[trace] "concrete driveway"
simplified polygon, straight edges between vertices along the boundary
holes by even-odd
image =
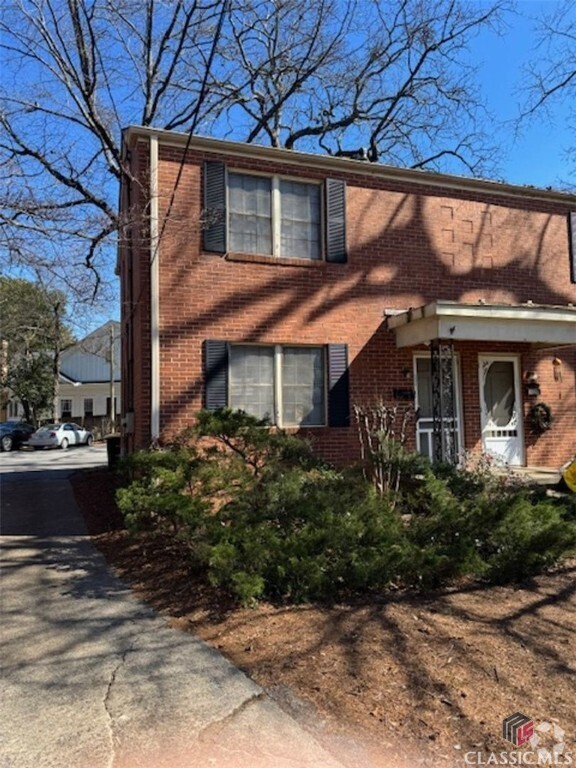
[[[341,764],[311,734],[273,703],[257,685],[213,650],[190,635],[168,627],[164,620],[134,598],[129,590],[113,576],[90,541],[76,507],[68,479],[72,471],[106,463],[106,450],[98,447],[40,452],[21,451],[0,455],[2,565],[0,719],[1,723],[0,766],[6,768],[182,768],[188,766],[280,768],[297,766],[335,768]]]

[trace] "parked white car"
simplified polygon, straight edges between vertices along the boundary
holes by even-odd
[[[28,445],[36,449],[54,447],[58,447],[65,449],[72,445],[85,445],[90,446],[93,441],[93,435],[89,431],[74,423],[62,423],[45,425],[34,432],[28,441]]]

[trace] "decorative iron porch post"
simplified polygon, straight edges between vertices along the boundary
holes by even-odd
[[[437,462],[447,462],[455,464],[458,458],[457,452],[456,415],[454,370],[454,347],[452,342],[436,339],[430,343],[431,363],[433,433],[433,459]]]

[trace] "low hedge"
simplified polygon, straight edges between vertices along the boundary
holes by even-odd
[[[118,504],[131,531],[160,530],[186,542],[195,564],[203,568],[210,582],[232,592],[245,605],[262,599],[293,602],[334,600],[401,587],[430,590],[465,576],[502,584],[540,573],[576,548],[576,520],[569,500],[547,498],[542,492],[487,474],[426,465],[409,453],[393,458],[406,464],[405,478],[418,466],[418,480],[401,483],[393,496],[378,492],[358,468],[338,470],[317,459],[306,442],[247,415],[223,409],[214,413],[200,412],[195,427],[182,434],[174,444],[160,451],[140,452],[130,458],[125,467],[127,484],[117,492]]]

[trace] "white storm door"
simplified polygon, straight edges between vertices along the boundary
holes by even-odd
[[[433,439],[434,431],[431,361],[430,355],[416,354],[414,358],[414,375],[416,399],[415,406],[418,412],[418,419],[416,427],[416,450],[434,462],[434,443]],[[443,429],[454,429],[455,445],[455,455],[462,456],[464,442],[463,438],[461,406],[459,360],[456,355],[453,359],[453,368],[452,373],[454,384],[455,412],[454,419],[445,417],[442,425]]]
[[[518,357],[480,356],[479,361],[482,440],[484,451],[503,463],[516,466],[523,465],[524,461],[520,383]]]

